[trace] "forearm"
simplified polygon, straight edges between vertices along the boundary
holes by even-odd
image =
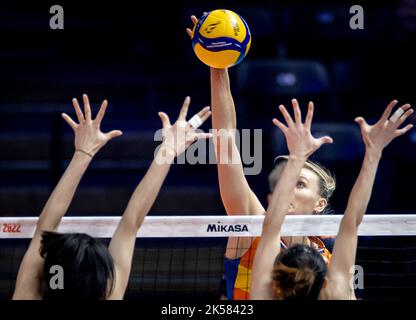
[[[276,249],[280,244],[280,230],[291,201],[296,183],[306,159],[297,157],[291,155],[273,192],[271,201],[266,213],[262,233],[256,252],[254,260],[251,283],[251,299],[273,299],[271,275],[273,269],[273,265],[276,258]]]
[[[59,224],[62,218],[66,213],[81,179],[87,169],[91,159],[89,156],[80,152],[75,152],[67,168],[49,198],[40,215],[37,226],[37,230],[55,230]]]
[[[227,69],[219,69],[211,68],[211,97],[212,117],[212,121],[213,129],[236,129],[236,116],[235,107],[231,92],[230,86],[230,82]]]
[[[333,250],[333,255],[331,261],[331,267],[328,274],[330,292],[336,292],[341,297],[347,297],[351,294],[349,284],[351,277],[350,271],[355,262],[356,256],[358,229],[367,208],[371,193],[379,161],[381,156],[381,152],[374,152],[367,149],[359,175],[350,194],[346,210],[343,217]]]
[[[212,126],[214,130],[214,136],[213,140],[216,158],[221,198],[228,214],[249,214],[252,209],[250,198],[253,198],[252,192],[246,180],[240,154],[235,142],[236,134],[236,115],[234,103],[231,92],[229,78],[227,69],[219,69],[211,68],[211,95],[212,117]]]
[[[286,165],[273,192],[269,207],[265,218],[264,225],[271,233],[279,232],[284,219],[289,209],[294,190],[301,171],[307,159],[306,158],[290,155]]]
[[[152,206],[169,171],[171,164],[176,156],[173,151],[162,146],[158,151],[155,158],[149,168],[146,174],[136,188],[127,206],[122,218],[130,227],[137,231],[141,225],[145,217]]]
[[[381,151],[373,150],[367,148],[361,169],[358,177],[352,189],[344,216],[343,220],[350,225],[357,228],[361,222],[367,208],[371,195],[379,162],[381,157]]]
[[[227,69],[219,69],[211,68],[211,94],[212,116],[212,128],[215,130],[213,142],[215,147],[215,152],[217,157],[218,167],[221,179],[225,170],[227,169],[227,166],[241,167],[240,155],[235,143],[236,116],[235,107],[231,92],[229,78]]]

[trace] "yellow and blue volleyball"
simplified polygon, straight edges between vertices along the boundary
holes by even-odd
[[[202,62],[211,67],[216,68],[226,68],[240,63],[248,53],[251,43],[251,34],[248,26],[242,17],[230,10],[219,9],[210,12],[202,17],[194,27],[193,31],[192,42],[193,49],[196,55]]]

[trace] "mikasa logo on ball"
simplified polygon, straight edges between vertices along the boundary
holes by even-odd
[[[205,29],[206,33],[211,33],[220,23],[221,25],[221,21],[219,21],[208,25]]]

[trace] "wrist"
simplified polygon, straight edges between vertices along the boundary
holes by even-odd
[[[382,155],[382,150],[375,148],[369,148],[367,147],[365,151],[365,158],[369,159],[370,160],[380,160],[380,159]]]
[[[295,162],[302,162],[302,163],[306,162],[308,157],[306,156],[293,154],[289,154],[288,161]]]
[[[75,160],[84,162],[89,163],[93,158],[94,157],[90,154],[86,152],[84,152],[79,149],[76,149],[74,153],[72,159]]]
[[[171,164],[176,157],[176,152],[174,148],[172,146],[166,145],[162,143],[156,155],[155,159],[158,164]]]
[[[228,73],[228,69],[219,69],[211,67],[210,69],[211,75],[212,76],[216,78],[222,79],[223,77],[227,78]]]
[[[75,151],[76,154],[82,154],[88,156],[91,160],[94,156],[94,154],[81,148],[76,148]]]

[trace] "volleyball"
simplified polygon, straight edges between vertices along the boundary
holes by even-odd
[[[225,68],[233,66],[241,62],[248,53],[251,43],[251,34],[248,26],[244,19],[233,11],[222,9],[218,9],[205,14],[194,27],[193,31],[192,42],[193,49],[197,57],[205,64],[214,68]]]

